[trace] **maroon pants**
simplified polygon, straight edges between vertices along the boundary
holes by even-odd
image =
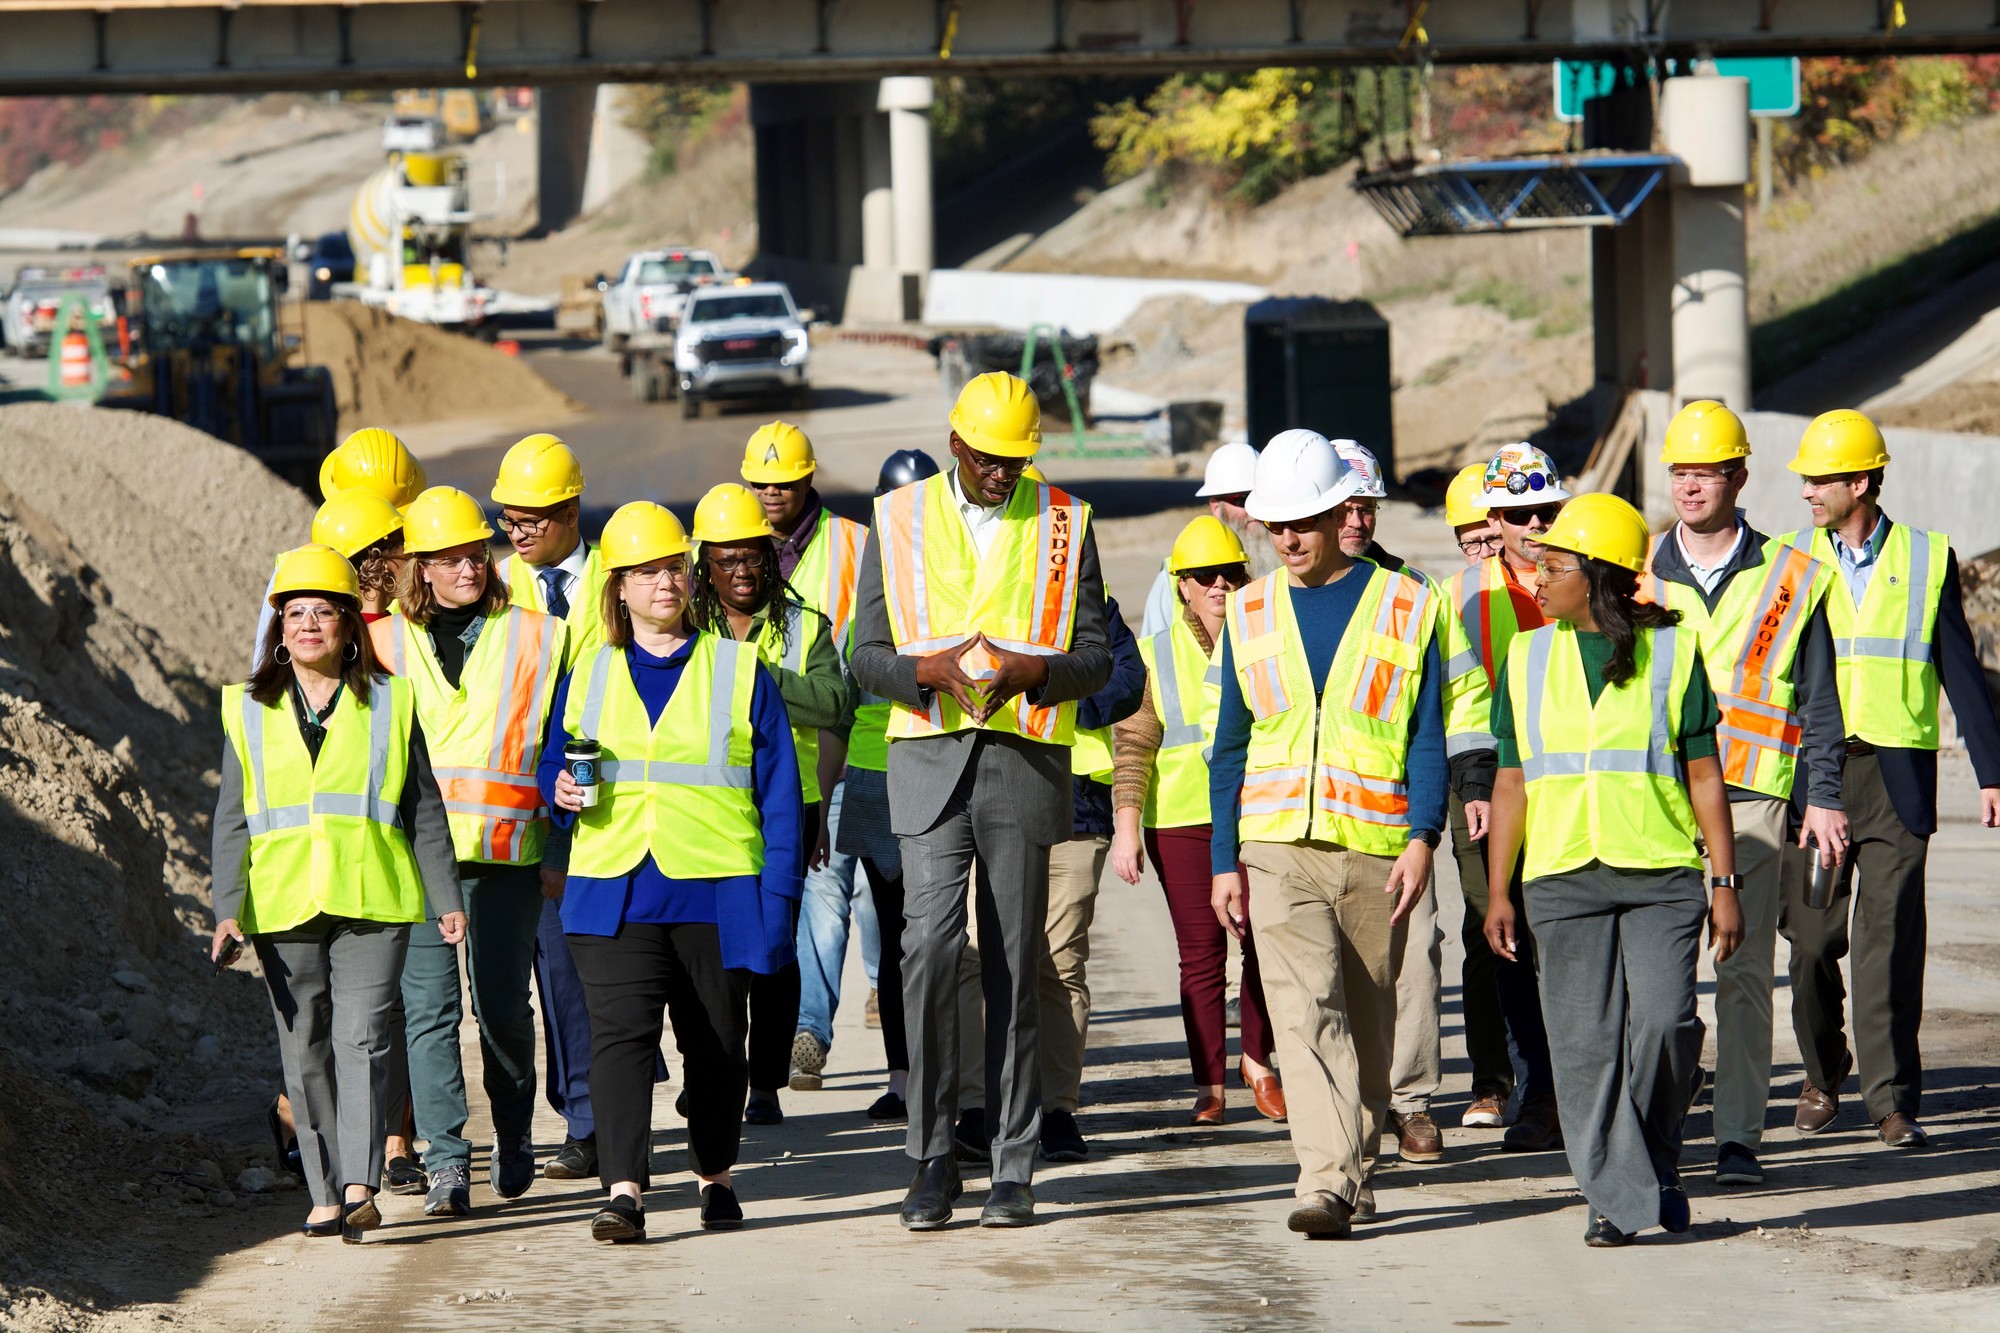
[[[1195,1086],[1223,1085],[1226,1075],[1226,973],[1227,937],[1211,906],[1210,826],[1146,830],[1144,837],[1147,851],[1162,882],[1178,944],[1181,1005]],[[1273,1037],[1262,993],[1254,947],[1248,935],[1241,942],[1243,965],[1240,992],[1240,1042],[1243,1053],[1265,1066],[1272,1061]]]

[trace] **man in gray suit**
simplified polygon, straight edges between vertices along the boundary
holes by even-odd
[[[1111,668],[1104,594],[1087,504],[1021,475],[1040,443],[1038,406],[1026,383],[994,372],[969,383],[951,414],[953,469],[880,498],[859,578],[851,666],[860,687],[893,703],[887,771],[891,827],[900,838],[905,870],[904,993],[911,1062],[907,1153],[919,1163],[900,1216],[908,1230],[945,1227],[961,1186],[953,1149],[958,1041],[957,972],[966,929],[968,884],[976,861],[991,887],[977,901],[987,1019],[988,1112],[993,1121],[991,1190],[980,1224],[1020,1227],[1033,1221],[1032,1171],[1039,1137],[1038,970],[1044,939],[1049,845],[1068,839],[1072,822],[1069,743],[1076,701],[1103,687]]]

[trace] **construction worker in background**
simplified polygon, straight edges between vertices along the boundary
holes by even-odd
[[[744,1219],[731,1174],[740,1150],[746,1089],[745,1006],[750,978],[792,962],[803,859],[797,764],[780,688],[749,645],[695,630],[687,621],[693,578],[689,536],[675,516],[654,503],[632,502],[611,515],[601,536],[607,580],[598,604],[604,642],[560,684],[538,779],[545,798],[574,833],[561,910],[592,1012],[592,1100],[601,1126],[598,1177],[609,1196],[590,1221],[593,1239],[615,1243],[643,1240],[653,1141],[651,1104],[665,1017],[670,1014],[684,1065],[689,1166],[701,1182],[699,1219],[703,1230],[738,1230]],[[564,759],[572,738],[598,742],[595,790],[580,785]]]
[[[1070,754],[1078,701],[1102,688],[1111,673],[1103,586],[1087,505],[1060,489],[1027,481],[1020,475],[1040,445],[1040,410],[1026,382],[1005,373],[987,373],[968,382],[950,412],[952,470],[878,499],[861,578],[851,667],[861,688],[892,702],[888,771],[892,824],[900,838],[905,870],[905,1009],[913,1061],[907,1153],[919,1163],[901,1209],[901,1224],[912,1230],[942,1229],[962,1188],[952,1146],[959,1027],[953,989],[965,937],[968,886],[977,861],[991,891],[978,897],[988,1014],[987,1065],[992,1081],[992,1183],[980,1224],[1008,1228],[1033,1221],[1032,1173],[1039,1137],[1038,969],[1045,942],[1049,846],[1068,840],[1073,824]]]
[[[847,729],[853,716],[849,685],[827,617],[803,603],[779,571],[774,533],[756,496],[742,485],[727,482],[711,489],[695,507],[693,538],[699,549],[692,576],[688,621],[699,632],[753,644],[778,686],[790,721],[801,785],[802,814],[801,847],[814,848],[821,831],[822,780],[828,776],[820,754],[821,728]],[[774,1125],[784,1121],[777,1090],[788,1083],[799,1020],[800,967],[794,962],[753,979],[749,992],[749,1095],[744,1117],[749,1124]]]
[[[514,549],[497,566],[513,605],[554,616],[565,623],[562,670],[570,670],[602,641],[601,601],[606,577],[598,550],[581,539],[580,500],[586,485],[582,468],[573,451],[554,435],[539,432],[516,442],[503,457],[489,498],[500,507],[498,525]],[[565,1146],[544,1168],[551,1179],[580,1179],[595,1174],[595,1123],[589,1092],[591,1037],[583,988],[572,961],[558,905],[563,889],[567,831],[559,824],[551,828],[544,848],[541,882],[545,903],[538,928],[535,964],[536,988],[541,997],[547,1071],[545,1098],[565,1122]],[[667,1074],[662,1060],[656,1073],[663,1080]]]
[[[1430,1112],[1430,1102],[1441,1086],[1442,1060],[1440,1024],[1442,943],[1434,879],[1412,906],[1395,966],[1397,997],[1395,1044],[1391,1070],[1391,1093],[1387,1126],[1397,1139],[1400,1157],[1409,1162],[1435,1162],[1445,1155],[1441,1132]],[[1350,438],[1331,441],[1336,452],[1360,481],[1344,508],[1338,536],[1342,552],[1349,560],[1366,560],[1429,586],[1431,579],[1382,547],[1376,539],[1380,502],[1388,497],[1380,462],[1371,451]],[[1475,664],[1439,637],[1441,652],[1467,680],[1478,674]],[[1434,596],[1428,602],[1436,616],[1443,600]],[[1449,698],[1454,680],[1445,684],[1449,723]]]
[[[1223,522],[1246,546],[1250,577],[1260,578],[1281,566],[1268,537],[1243,509],[1244,501],[1254,483],[1258,451],[1243,440],[1221,445],[1211,453],[1205,466],[1203,483],[1195,495],[1207,501],[1211,515]],[[1147,596],[1139,635],[1149,639],[1177,621],[1182,614],[1176,591],[1177,581],[1163,566]]]
[[[1492,707],[1499,766],[1493,798],[1486,934],[1496,954],[1518,960],[1519,920],[1532,917],[1569,1166],[1589,1207],[1584,1242],[1594,1248],[1622,1247],[1649,1226],[1685,1233],[1692,1220],[1677,1168],[1685,1119],[1700,1085],[1703,1026],[1696,1009],[1696,963],[1705,919],[1718,963],[1726,960],[1742,939],[1730,811],[1714,734],[1721,720],[1695,632],[1677,626],[1679,612],[1635,599],[1651,536],[1639,511],[1613,495],[1576,496],[1539,539],[1544,550],[1537,598],[1551,622],[1514,638]],[[1524,864],[1525,908],[1516,909],[1511,882],[1517,853]],[[1704,893],[1697,836],[1705,843],[1714,873]]]
[[[808,830],[810,848],[799,926],[800,995],[797,1033],[793,1037],[789,1086],[796,1091],[819,1090],[832,1037],[852,914],[862,933],[864,957],[875,955],[873,905],[864,883],[857,892],[855,857],[838,851],[838,830],[843,804],[848,735],[838,727],[822,729],[817,738],[817,786],[822,795],[818,830]],[[826,617],[837,664],[844,667],[861,554],[868,529],[825,510],[814,484],[817,463],[811,442],[798,427],[778,420],[756,429],[746,443],[740,474],[756,496],[772,531],[779,575],[788,582],[802,604]]]
[[[1495,763],[1494,742],[1490,734],[1491,688],[1489,666],[1469,637],[1460,610],[1467,574],[1463,571],[1444,582],[1439,608],[1441,653],[1446,665],[1445,701],[1447,744],[1453,779],[1449,807],[1454,852],[1465,909],[1462,924],[1461,1006],[1472,1079],[1472,1097],[1460,1123],[1470,1127],[1503,1128],[1515,1078],[1494,955],[1485,942],[1486,884],[1486,836]],[[1500,527],[1484,506],[1485,461],[1463,467],[1447,488],[1445,514],[1469,572],[1504,551]],[[1538,1007],[1534,1017],[1535,1031],[1540,1031]]]
[[[1856,882],[1838,879],[1830,905],[1815,910],[1804,902],[1810,869],[1804,853],[1790,848],[1782,931],[1791,944],[1792,1017],[1806,1072],[1794,1120],[1800,1133],[1817,1134],[1835,1122],[1841,1083],[1857,1063],[1864,1105],[1884,1145],[1923,1148],[1928,1136],[1918,1121],[1922,1068],[1918,1041],[1925,960],[1925,869],[1928,838],[1935,831],[1939,685],[1948,696],[1979,785],[1982,825],[2000,827],[2000,730],[1962,604],[1957,562],[1946,535],[1894,523],[1881,512],[1881,497],[1889,456],[1879,428],[1859,412],[1835,410],[1810,422],[1789,468],[1800,475],[1814,528],[1778,539],[1810,555],[1839,575],[1825,596],[1847,743],[1842,792]],[[1849,951],[1851,928],[1855,1047],[1846,1042],[1841,960]]]
[[[907,1087],[910,1062],[903,999],[904,886],[900,846],[892,830],[887,788],[888,728],[891,710],[889,702],[857,687],[855,715],[849,735],[842,819],[836,831],[836,851],[857,858],[870,888],[881,941],[878,976],[879,1010],[887,1073],[887,1089],[866,1111],[870,1119],[893,1120],[907,1118]],[[936,462],[920,450],[900,450],[883,460],[874,495],[880,496],[939,474]]]
[[[1749,445],[1741,419],[1720,403],[1701,399],[1684,406],[1667,428],[1662,456],[1678,523],[1653,539],[1638,595],[1680,612],[1679,631],[1695,635],[1720,709],[1719,754],[1731,808],[1743,943],[1715,968],[1716,1059],[1712,1102],[1717,1184],[1759,1185],[1764,1177],[1757,1160],[1770,1093],[1774,948],[1783,901],[1782,868],[1796,776],[1806,796],[1800,839],[1811,837],[1828,867],[1844,859],[1849,824],[1839,801],[1845,732],[1835,678],[1834,651],[1823,602],[1835,575],[1830,567],[1751,528],[1736,505],[1748,478]]]
[[[1045,948],[1039,969],[1039,1041],[1042,1106],[1039,1154],[1054,1163],[1085,1160],[1089,1146],[1077,1125],[1091,1001],[1088,985],[1089,934],[1111,834],[1112,727],[1136,711],[1144,690],[1144,667],[1137,641],[1123,621],[1116,599],[1106,597],[1106,621],[1112,660],[1111,676],[1100,690],[1078,702],[1074,744],[1071,748],[1073,817],[1069,839],[1050,847]],[[960,1119],[954,1134],[961,1162],[975,1164],[987,1160],[991,1145],[985,1119],[987,1077],[983,1043],[961,1041],[959,1060]],[[969,937],[959,972],[960,1029],[985,1030],[981,990],[982,964],[977,942]],[[1022,477],[1042,486],[1049,482],[1038,466],[1030,464]]]
[[[1481,470],[1480,501],[1500,535],[1500,550],[1455,575],[1444,587],[1470,651],[1478,656],[1493,700],[1500,669],[1515,635],[1547,623],[1537,599],[1541,536],[1569,497],[1548,455],[1524,442],[1503,447]],[[1537,1152],[1561,1148],[1563,1139],[1534,964],[1534,936],[1525,916],[1517,913],[1515,954],[1491,960],[1500,1010],[1525,1072],[1516,1118],[1502,1137],[1506,1151]],[[1476,1060],[1473,1099],[1462,1122],[1469,1126],[1503,1126],[1513,1078],[1511,1062],[1502,1075],[1500,1055],[1489,1043]],[[1479,788],[1469,784],[1460,797],[1465,809],[1464,843],[1479,849],[1484,866],[1472,889],[1482,922],[1490,909],[1484,885],[1490,880],[1492,847],[1484,838],[1487,814],[1473,798]],[[1490,725],[1461,717],[1461,742],[1470,751],[1492,746]],[[1477,950],[1491,956],[1482,925],[1478,943],[1467,943],[1469,961]],[[1515,863],[1509,881],[1516,905],[1521,891],[1520,868]],[[1481,1033],[1482,1042],[1493,1043],[1496,1033]]]
[[[1171,628],[1139,643],[1147,687],[1139,709],[1115,729],[1113,872],[1130,885],[1141,881],[1141,851],[1150,856],[1166,897],[1179,957],[1181,1010],[1197,1096],[1188,1118],[1196,1126],[1220,1126],[1225,1116],[1227,935],[1211,908],[1209,768],[1206,754],[1213,737],[1220,682],[1216,653],[1229,596],[1248,582],[1244,546],[1234,532],[1211,514],[1191,520],[1176,537],[1167,564],[1176,577],[1184,615]],[[1274,1037],[1265,1007],[1253,940],[1243,937],[1239,1076],[1261,1114],[1281,1124],[1289,1114],[1273,1061]]]
[[[539,871],[549,817],[534,782],[542,735],[560,671],[563,625],[551,616],[512,605],[486,545],[494,534],[477,499],[442,485],[422,492],[407,508],[405,540],[412,558],[399,585],[396,614],[370,627],[376,659],[411,685],[450,823],[461,894],[468,920],[466,974],[480,1036],[483,1084],[495,1133],[488,1183],[503,1200],[518,1197],[533,1183],[536,1022],[528,992],[542,902]],[[414,927],[402,985],[417,1133],[428,1141],[426,1216],[462,1216],[469,1212],[470,1145],[463,1135],[469,1111],[459,1045],[461,982],[457,951],[427,922]]]
[[[1307,1236],[1345,1237],[1354,1217],[1373,1214],[1372,1170],[1388,1110],[1396,1019],[1395,966],[1408,916],[1429,882],[1432,853],[1444,823],[1447,775],[1433,589],[1414,579],[1344,555],[1340,540],[1346,507],[1363,481],[1322,435],[1298,428],[1276,435],[1264,448],[1246,509],[1269,530],[1286,569],[1249,584],[1230,600],[1220,661],[1221,697],[1211,765],[1212,907],[1225,930],[1254,936],[1265,999],[1278,1044],[1293,1143],[1301,1168],[1288,1227]]]

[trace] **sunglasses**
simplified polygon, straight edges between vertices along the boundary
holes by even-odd
[[[1544,527],[1552,525],[1560,512],[1560,504],[1549,504],[1537,506],[1517,507],[1502,507],[1492,510],[1504,524],[1511,526],[1526,526],[1538,518]]]
[[[1205,567],[1180,571],[1178,577],[1192,580],[1205,589],[1219,583],[1228,583],[1231,587],[1240,586],[1246,579],[1244,566],[1236,564]]]
[[[1302,534],[1317,531],[1328,515],[1324,513],[1308,517],[1292,520],[1264,521],[1263,526],[1271,535],[1280,535],[1285,533]]]

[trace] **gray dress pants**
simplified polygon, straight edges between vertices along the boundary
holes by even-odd
[[[1681,1135],[1706,1030],[1696,1011],[1696,959],[1708,905],[1699,870],[1632,871],[1593,863],[1577,871],[1528,881],[1524,896],[1539,950],[1541,995],[1559,1109],[1571,1171],[1591,1208],[1623,1232],[1636,1232],[1659,1224],[1660,1188],[1677,1182]]]
[[[307,1186],[314,1206],[339,1204],[349,1184],[378,1189],[384,1167],[383,1152],[390,1085],[391,1028],[411,926],[320,915],[289,930],[252,936],[273,1003],[287,1093],[291,1103]]]
[[[952,1153],[957,1107],[960,1027],[956,985],[966,938],[968,883],[976,859],[986,871],[976,898],[985,1007],[988,1128],[992,1131],[992,1181],[1029,1183],[1039,1142],[1041,1095],[1038,1055],[1039,971],[1045,949],[1049,846],[1030,839],[1032,807],[1017,803],[1007,786],[1025,776],[1019,760],[1002,746],[981,744],[936,823],[923,833],[901,835],[904,884],[903,980],[910,1060],[908,1156],[921,1160]]]

